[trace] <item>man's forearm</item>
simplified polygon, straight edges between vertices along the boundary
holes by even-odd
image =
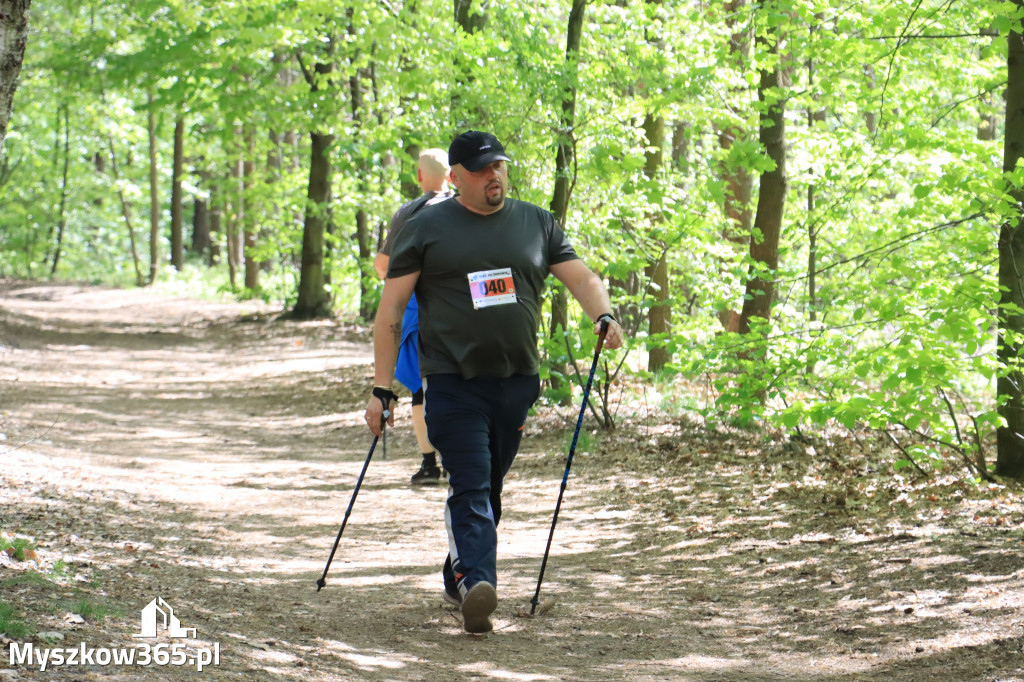
[[[610,300],[606,290],[601,280],[597,275],[590,273],[590,277],[585,278],[584,282],[575,291],[571,292],[577,300],[591,321],[596,321],[600,315],[611,312]]]
[[[379,310],[375,323],[373,336],[374,350],[374,385],[378,386],[391,387],[394,377],[394,372],[400,345],[402,329],[402,315],[385,314],[385,311]]]
[[[402,336],[402,322],[407,304],[413,293],[419,272],[400,277],[387,279],[379,303],[373,334],[375,366],[375,385],[390,387],[394,377],[394,372]]]
[[[594,321],[602,314],[611,312],[609,296],[600,277],[590,270],[580,260],[574,259],[551,266],[551,271],[566,287],[572,295],[580,304],[590,319]]]

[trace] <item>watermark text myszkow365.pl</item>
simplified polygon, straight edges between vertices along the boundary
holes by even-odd
[[[99,666],[194,666],[199,673],[206,667],[220,665],[220,642],[205,648],[188,647],[182,642],[152,644],[147,642],[127,647],[93,647],[82,643],[76,647],[40,647],[31,642],[22,644],[11,642],[9,646],[9,662],[11,666],[35,666],[42,672],[54,667]],[[196,628],[183,628],[178,618],[173,615],[173,610],[166,601],[158,597],[150,602],[142,611],[142,632],[132,636],[136,638],[155,638],[161,626],[171,638],[196,637]]]

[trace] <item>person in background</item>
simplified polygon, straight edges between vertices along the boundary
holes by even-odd
[[[440,481],[441,471],[436,458],[436,451],[429,441],[423,413],[423,391],[419,368],[417,342],[419,325],[417,300],[413,294],[405,311],[402,322],[403,332],[394,377],[412,393],[412,420],[416,440],[423,458],[419,470],[412,475],[410,482],[414,486],[436,484]],[[454,193],[448,188],[447,179],[450,171],[445,150],[436,148],[424,150],[419,156],[417,170],[417,180],[423,193],[420,197],[401,206],[392,217],[385,242],[374,260],[374,267],[380,278],[385,279],[394,242],[411,216],[425,207],[452,197]]]
[[[442,570],[446,600],[460,605],[466,632],[481,633],[494,629],[491,617],[497,606],[497,525],[501,517],[501,488],[520,444],[528,412],[540,391],[537,337],[543,290],[549,273],[564,284],[593,322],[595,334],[607,320],[606,347],[613,350],[623,343],[622,329],[611,314],[610,301],[602,280],[579,259],[551,213],[535,205],[507,197],[509,157],[494,134],[471,130],[456,137],[447,151],[452,180],[458,192],[455,198],[419,210],[395,241],[374,328],[375,377],[364,419],[372,433],[379,436],[383,427],[383,413],[394,396],[391,387],[404,333],[403,312],[414,291],[420,306],[420,370],[424,380],[426,427],[450,479],[445,511],[449,553]]]

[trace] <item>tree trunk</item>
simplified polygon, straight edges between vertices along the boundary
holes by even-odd
[[[982,110],[977,131],[977,139],[985,141],[994,141],[997,139],[998,121],[995,111],[985,111],[993,106],[994,97],[991,92],[982,95],[980,102]],[[993,44],[999,39],[998,31],[994,28],[990,28],[982,31],[982,35],[991,35]],[[983,49],[979,49],[979,54],[982,50]]]
[[[457,24],[461,27],[468,33],[472,34],[483,28],[486,24],[487,20],[486,14],[482,11],[482,7],[486,5],[486,2],[478,6],[478,11],[471,12],[474,4],[473,0],[453,0],[453,4],[454,14]]]
[[[1021,356],[1024,351],[1024,344],[1020,341],[1024,332],[1024,275],[1024,214],[1019,213],[1001,226],[998,246],[1000,298],[997,353],[1001,371],[997,383],[997,410],[1006,423],[997,429],[997,452],[996,475],[1024,478],[1024,372],[1021,368]],[[1008,174],[1013,172],[1024,155],[1024,38],[1019,32],[1011,31],[1008,38],[1006,109],[1003,172]],[[1008,189],[1018,207],[1024,200],[1024,189]],[[1024,7],[1024,0],[1014,0],[1019,12]]]
[[[328,151],[334,142],[334,134],[310,133],[311,142],[310,168],[307,193],[307,205],[304,222],[300,277],[297,301],[292,311],[293,316],[300,319],[329,316],[331,310],[331,298],[325,287],[324,270],[324,249],[327,206],[331,190],[332,172]]]
[[[649,292],[651,302],[648,313],[649,335],[655,339],[648,344],[648,371],[659,372],[671,361],[671,355],[664,346],[664,339],[670,331],[671,313],[671,304],[669,294],[669,281],[666,249],[662,248],[656,259],[646,265],[646,273],[650,281]],[[647,147],[645,165],[645,174],[649,180],[655,181],[663,163],[663,151],[665,139],[665,123],[662,117],[649,114],[645,117],[644,126]],[[656,216],[651,216],[652,223],[661,219]]]
[[[209,195],[205,198],[197,193],[194,202],[192,222],[192,231],[189,251],[197,255],[202,256],[207,265],[212,265],[211,255],[212,239],[212,211],[215,204],[214,190],[211,186],[211,174],[205,164],[204,159],[200,158],[196,164],[196,173],[199,189],[209,189]]]
[[[27,39],[28,25],[28,11],[32,0],[0,0],[0,155],[2,153],[13,105],[13,100],[23,62]]]
[[[211,240],[211,214],[209,200],[197,197],[194,202],[192,229],[191,252],[201,256],[209,264]]]
[[[224,194],[218,185],[211,188],[209,203],[210,208],[209,215],[210,220],[209,229],[210,238],[209,251],[207,262],[211,267],[222,262],[222,252],[220,239],[214,239],[214,236],[223,236]]]
[[[751,199],[753,191],[753,176],[744,165],[726,159],[720,166],[720,174],[725,183],[724,205],[723,209],[728,224],[723,230],[722,237],[724,241],[735,244],[737,249],[748,244],[753,224],[753,212],[751,208]],[[727,0],[724,8],[727,18],[727,25],[732,29],[729,45],[730,60],[735,68],[744,70],[749,59],[750,37],[746,28],[737,26],[745,0]],[[748,139],[748,132],[737,125],[730,125],[718,131],[719,147],[727,152],[732,149],[737,141]],[[736,332],[739,328],[739,313],[731,308],[719,311],[719,322],[726,331]]]
[[[62,250],[67,219],[66,204],[67,206],[68,188],[69,160],[70,156],[69,103],[65,100],[60,108],[63,116],[64,137],[63,154],[63,164],[60,199],[59,201],[57,230],[54,254],[50,273],[51,277],[55,276],[58,268]]]
[[[690,167],[689,152],[689,136],[692,125],[688,122],[684,121],[677,121],[672,127],[671,156],[675,169],[683,173],[687,173]]]
[[[556,141],[556,154],[555,183],[550,208],[561,227],[565,228],[570,198],[575,182],[575,115],[577,91],[578,57],[587,0],[573,0],[567,27],[565,62],[567,84],[562,94],[560,128]],[[553,339],[563,338],[568,325],[568,296],[564,286],[557,282],[551,289],[551,321],[548,335]],[[552,389],[558,390],[562,384],[560,378],[552,374],[550,381]],[[566,396],[567,402],[571,396]]]
[[[257,212],[252,190],[255,171],[255,133],[252,125],[245,125],[243,134],[244,144],[243,179],[242,186],[242,201],[245,205],[245,214],[243,222],[242,249],[242,256],[244,264],[244,287],[250,291],[258,291],[260,287],[260,279],[261,263],[256,256],[255,252],[258,245]]]
[[[230,188],[226,201],[229,208],[225,217],[226,248],[230,283],[232,290],[236,290],[238,274],[243,266],[243,230],[242,225],[245,218],[246,209],[244,201],[244,160],[239,149],[235,151],[240,155],[232,161],[230,172],[231,179]],[[241,138],[241,132],[237,131],[236,139]]]
[[[372,233],[369,224],[369,217],[365,209],[359,208],[355,215],[355,220],[358,254],[361,275],[360,280],[360,317],[365,320],[370,320],[374,318],[377,306],[371,295],[371,278],[372,262],[376,251],[373,250]]]
[[[359,314],[364,321],[373,319],[377,306],[375,301],[371,300],[371,283],[375,279],[372,263],[375,253],[372,249],[368,214],[363,206],[357,205],[355,215],[355,229],[359,276]],[[354,68],[354,72],[349,81],[354,143],[359,146],[364,135],[365,105],[363,79],[368,75],[366,69]],[[369,196],[368,180],[370,170],[366,161],[360,158],[357,164],[357,175],[359,179],[356,193],[360,200]],[[354,33],[354,27],[350,25],[349,30]]]
[[[148,96],[148,138],[150,194],[150,271],[149,284],[155,283],[159,277],[160,263],[160,210],[158,186],[159,174],[157,148],[157,122],[156,115],[153,105],[153,97],[151,92]]]
[[[182,181],[184,162],[184,117],[180,113],[175,121],[171,197],[171,264],[178,272],[184,268],[183,216]]]
[[[877,133],[878,118],[878,114],[872,110],[864,114],[865,124],[869,135],[873,136]],[[863,72],[865,76],[868,88],[874,90],[877,84],[877,77],[873,66],[866,64],[863,68]]]
[[[807,299],[808,321],[812,323],[817,322],[817,281],[816,277],[817,263],[817,244],[818,230],[815,212],[817,204],[817,188],[813,180],[808,185],[806,194],[808,253],[807,270],[808,276]],[[824,109],[813,107],[807,110],[807,120],[808,126],[812,131],[817,123],[826,121],[826,113]],[[807,71],[808,87],[813,89],[815,81],[815,63],[813,58],[807,61]],[[815,18],[818,22],[824,20],[822,15],[816,13]],[[808,373],[813,372],[814,367],[812,362],[807,369]],[[818,92],[813,92],[812,99],[818,101]],[[817,25],[812,25],[810,29],[812,33],[818,29]]]
[[[750,241],[750,256],[754,262],[746,286],[746,293],[739,323],[739,332],[745,334],[750,331],[753,318],[769,320],[774,293],[774,274],[778,266],[778,248],[781,232],[787,186],[784,115],[785,103],[781,89],[781,72],[776,60],[772,58],[772,71],[764,70],[760,71],[759,99],[762,104],[759,127],[759,139],[768,156],[775,163],[775,168],[761,174],[756,216]],[[776,28],[775,33],[757,41],[774,57],[778,57],[778,36]]]
[[[137,247],[137,243],[131,217],[131,210],[123,188],[119,188],[118,193],[123,217],[127,228],[131,255],[136,277],[136,286],[145,286],[145,280],[142,273],[140,258]],[[112,136],[108,140],[111,159],[111,170],[115,186],[119,186],[119,173],[115,148]]]
[[[405,199],[410,201],[420,196],[422,192],[417,180],[416,182],[419,156],[422,150],[421,145],[410,141],[415,133],[410,132],[406,134],[404,147],[406,154],[406,158],[400,160],[401,169],[400,192]]]
[[[330,203],[332,187],[332,166],[328,152],[335,142],[335,135],[314,130],[310,132],[311,144],[306,206],[303,221],[303,236],[297,301],[291,312],[292,317],[300,319],[330,316],[333,307],[332,298],[327,286],[329,281],[325,265],[326,245],[325,234],[330,221]],[[336,68],[333,62],[317,62],[311,73],[299,60],[304,76],[313,94],[321,89],[334,87],[330,77]],[[327,58],[333,57],[334,41],[330,40],[327,49]]]
[[[471,85],[474,79],[470,73],[471,65],[460,53],[453,55],[455,87],[451,90],[450,113],[452,126],[458,134],[468,128],[487,129],[487,112],[477,104],[467,105],[463,99],[466,93],[472,93]],[[457,26],[468,35],[473,35],[482,30],[486,24],[488,19],[484,11],[485,4],[477,3],[472,0],[453,0],[454,17]]]

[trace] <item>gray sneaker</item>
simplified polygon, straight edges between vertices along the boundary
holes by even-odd
[[[497,597],[495,587],[488,582],[479,582],[472,586],[463,600],[461,608],[464,619],[464,628],[467,632],[477,634],[489,632],[494,628],[490,616],[497,607]]]

